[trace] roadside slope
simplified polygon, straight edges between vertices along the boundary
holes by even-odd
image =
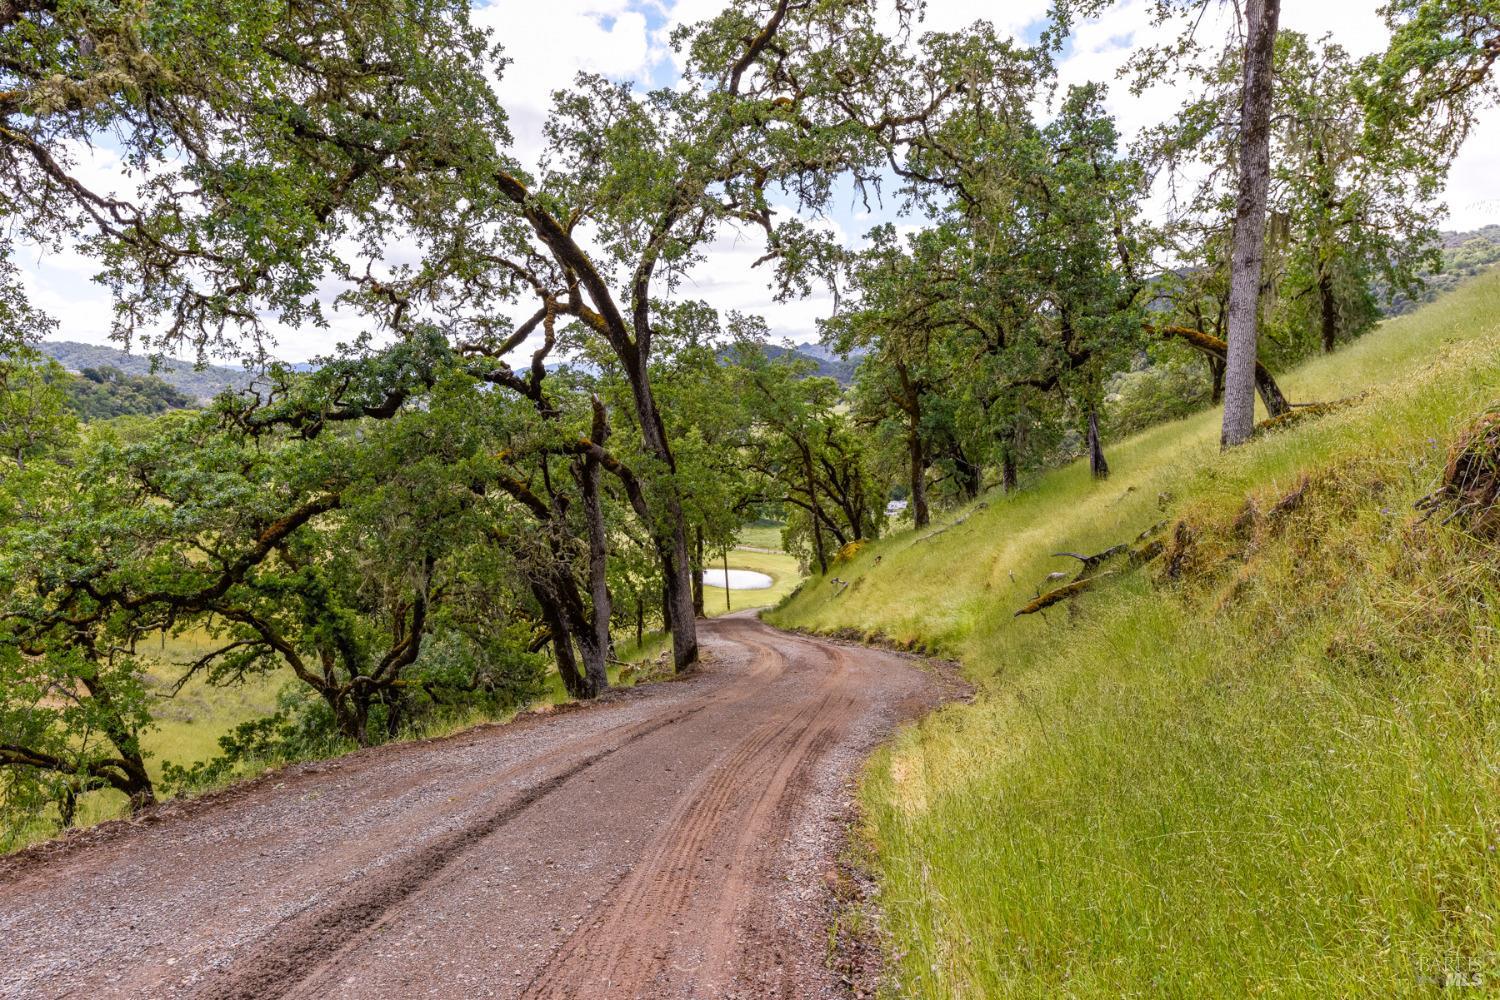
[[[944,697],[954,685],[906,658],[777,633],[754,619],[732,616],[702,626],[711,663],[687,681],[650,686],[600,705],[420,743],[388,745],[289,772],[0,860],[0,996],[7,997],[523,997],[837,997],[848,990],[826,967],[829,874],[841,844],[849,781],[873,745]]]
[[[1438,518],[1422,523],[1412,504],[1438,486],[1449,446],[1500,394],[1500,274],[1491,274],[1282,379],[1294,401],[1338,399],[1371,390],[1363,400],[1220,456],[1214,412],[1156,428],[1109,450],[1114,476],[1097,485],[1075,464],[1011,498],[997,495],[920,535],[908,533],[870,547],[838,572],[846,591],[816,578],[772,618],[777,624],[877,634],[960,658],[981,692],[977,704],[939,712],[880,755],[863,793],[878,848],[888,937],[904,996],[1402,996],[1473,979],[1500,981],[1500,769],[1500,692],[1492,675],[1500,617],[1496,546]],[[1096,553],[1165,520],[1169,557],[1037,616],[1013,617],[1055,570],[1074,574],[1079,564],[1054,552]]]

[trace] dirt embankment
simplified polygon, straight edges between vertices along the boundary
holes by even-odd
[[[0,863],[0,997],[374,997],[809,998],[847,995],[847,987],[826,966],[829,878],[842,842],[850,778],[873,744],[953,691],[953,683],[897,654],[853,648],[775,631],[753,619],[734,616],[703,625],[712,664],[694,678],[585,710],[474,731],[448,740],[383,748],[277,776],[140,824]]]

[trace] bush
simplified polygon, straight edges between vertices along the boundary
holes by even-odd
[[[1159,423],[1183,417],[1211,403],[1212,385],[1206,365],[1197,357],[1174,349],[1155,363],[1142,369],[1117,373],[1107,386],[1103,414],[1106,433],[1112,438],[1128,436]]]

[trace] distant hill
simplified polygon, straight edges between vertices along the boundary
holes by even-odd
[[[127,374],[111,366],[83,368],[78,375],[69,377],[64,388],[69,408],[83,420],[98,420],[130,415],[151,415],[194,406],[197,401],[187,393],[156,376]]]
[[[764,349],[767,356],[774,360],[789,356],[794,360],[801,360],[811,362],[817,366],[813,374],[820,377],[832,378],[842,386],[848,386],[852,384],[859,360],[859,356],[852,356],[848,359],[842,358],[820,345],[814,344],[803,344],[790,348],[767,344]]]
[[[37,346],[72,372],[81,372],[87,369],[113,369],[131,376],[154,376],[197,401],[208,401],[227,388],[241,388],[249,383],[251,377],[242,369],[211,365],[199,369],[191,363],[175,359],[166,359],[153,371],[151,358],[126,352],[112,347],[67,341],[43,341]]]
[[[1490,225],[1477,230],[1462,232],[1445,231],[1439,235],[1439,245],[1444,261],[1440,273],[1423,275],[1427,286],[1416,300],[1400,294],[1395,295],[1385,310],[1386,315],[1402,315],[1450,290],[1461,282],[1493,266],[1500,261],[1500,225]]]

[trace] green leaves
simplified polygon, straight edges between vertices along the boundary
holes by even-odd
[[[1367,116],[1372,146],[1392,146],[1422,150],[1446,163],[1458,150],[1472,127],[1476,111],[1500,92],[1494,69],[1500,61],[1500,4],[1494,0],[1391,0],[1381,9],[1393,33],[1388,50],[1366,60],[1358,88]]]

